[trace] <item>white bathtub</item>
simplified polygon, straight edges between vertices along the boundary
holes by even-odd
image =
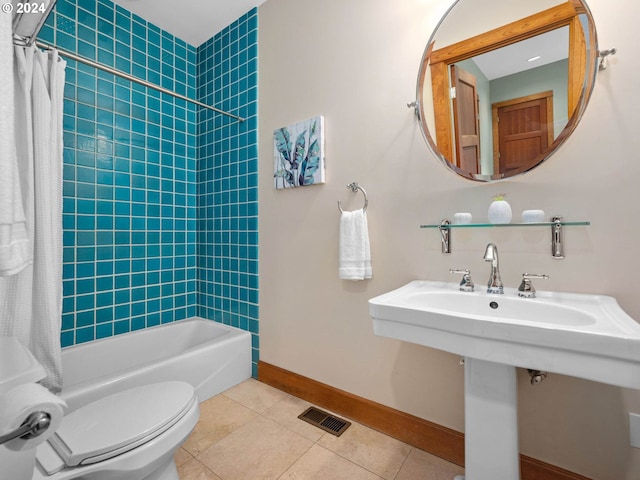
[[[200,318],[193,318],[69,347],[62,350],[63,388],[61,395],[68,403],[69,412],[109,394],[118,392],[138,385],[170,380],[184,380],[193,385],[201,402],[251,377],[251,336],[249,332]]]

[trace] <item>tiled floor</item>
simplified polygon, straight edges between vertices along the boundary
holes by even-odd
[[[381,480],[452,480],[455,475],[464,473],[462,468],[359,424],[354,423],[338,438],[296,418],[311,404],[250,378],[233,388],[202,403],[199,422],[191,435],[175,455],[180,480]]]

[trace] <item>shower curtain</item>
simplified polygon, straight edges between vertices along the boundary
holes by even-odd
[[[62,132],[63,98],[66,62],[60,59],[56,51],[45,53],[34,47],[14,47],[14,130],[17,167],[28,236],[33,255],[33,262],[17,274],[0,277],[0,336],[17,336],[45,368],[47,376],[41,383],[55,393],[62,389],[60,332],[62,293]]]

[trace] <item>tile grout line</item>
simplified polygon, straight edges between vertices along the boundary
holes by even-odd
[[[310,451],[313,446],[317,446],[322,449],[345,460],[351,464],[372,474],[381,480],[386,480],[381,476],[364,466],[359,464],[335,451],[331,450],[320,444],[320,441],[326,436],[331,434],[323,431],[320,437],[315,441],[304,436],[275,420],[260,414],[260,415],[269,420],[273,421],[282,427],[307,439],[313,442],[311,446],[297,459],[279,476],[277,480],[281,478],[288,471],[305,455]],[[265,410],[265,412],[279,403],[288,398],[292,398],[299,399],[291,394],[287,394]],[[413,447],[411,447],[400,466],[398,470],[394,475],[392,480],[396,478],[407,459]],[[319,409],[321,409],[321,407],[313,403],[303,400],[306,403]],[[343,416],[341,416],[353,423],[358,423],[353,420]],[[326,411],[332,415],[338,415],[328,410]],[[363,427],[370,428],[365,426]]]
[[[275,480],[279,480],[280,479],[305,455],[315,446],[315,443],[312,443],[309,447],[280,474]],[[285,428],[287,428],[286,427],[277,422],[275,422],[279,425]],[[287,429],[291,432],[293,430]]]
[[[292,399],[302,400],[305,404],[319,408],[317,405],[284,392],[284,394],[274,402],[265,407],[259,411],[221,392],[219,395],[239,406],[248,409],[256,415],[241,425],[245,426],[258,417],[271,422],[288,431],[297,435],[310,442],[309,446],[279,474],[274,478],[277,480],[284,478],[285,474],[316,446],[338,458],[345,460],[350,464],[369,473],[379,480],[396,480],[402,470],[415,447],[408,445],[409,449],[395,472],[389,475],[388,479],[373,471],[365,466],[358,463],[338,452],[326,447],[321,444],[322,441],[328,433],[323,431],[317,439],[310,438],[283,423],[275,415],[273,419],[265,414],[284,401],[289,401]],[[198,466],[223,480],[226,479],[199,460],[198,455],[192,455],[189,451],[183,448],[190,458],[180,465],[184,465],[194,460],[198,462]],[[360,424],[349,419],[352,422],[365,428],[370,428],[365,425]],[[214,443],[209,448],[222,440],[225,436]]]
[[[395,475],[394,474],[393,480],[397,480],[398,475],[399,475],[407,461],[409,457],[416,447],[409,445],[409,449],[407,454],[404,459]]]

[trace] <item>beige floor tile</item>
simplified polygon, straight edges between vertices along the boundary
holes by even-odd
[[[239,384],[224,392],[223,395],[259,413],[261,413],[285,397],[286,393],[254,379],[249,379]]]
[[[205,401],[200,404],[200,418],[196,426],[191,434],[182,446],[186,451],[195,456],[249,421],[257,415],[256,412],[222,395],[217,395]]]
[[[213,445],[196,458],[224,480],[275,480],[284,472],[310,448],[313,442],[265,417],[258,416]]]
[[[178,468],[179,480],[221,480],[220,478],[196,459],[192,457],[192,459]]]
[[[412,448],[410,453],[397,476],[395,480],[423,480],[428,478],[430,480],[452,480],[455,475],[461,475],[465,473],[463,468],[416,448]]]
[[[382,478],[390,480],[450,480],[456,475],[464,473],[462,468],[363,426],[355,423],[340,437],[333,436],[296,418],[311,404],[255,380],[251,379],[227,391],[202,403],[200,420],[191,435],[174,456],[181,480],[294,480],[378,480]]]
[[[288,470],[281,476],[279,480],[329,480],[381,480],[381,478],[373,473],[318,445],[315,445],[307,452]]]
[[[177,467],[179,467],[187,462],[193,458],[193,456],[185,450],[182,448],[178,448],[174,455],[174,461]]]
[[[393,480],[404,462],[412,447],[360,424],[354,423],[339,437],[331,435],[325,435],[319,440],[318,444],[388,480]]]
[[[279,401],[263,413],[264,416],[273,420],[283,426],[315,442],[319,440],[321,436],[325,434],[323,430],[299,419],[298,416],[311,406],[310,403],[293,396],[288,395]]]

